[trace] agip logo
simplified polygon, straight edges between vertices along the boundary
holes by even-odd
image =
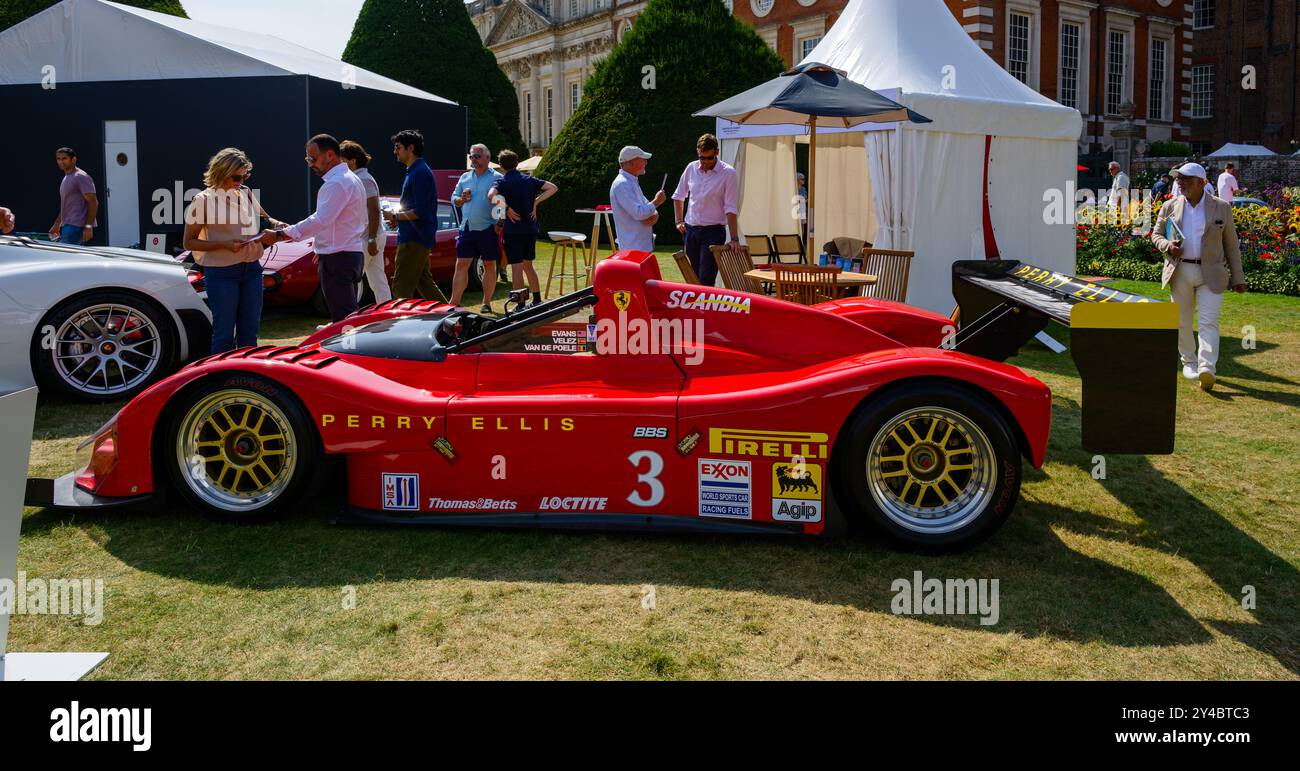
[[[777,521],[800,522],[821,522],[824,490],[823,486],[824,480],[823,467],[819,464],[797,463],[773,463],[772,468],[772,518]]]

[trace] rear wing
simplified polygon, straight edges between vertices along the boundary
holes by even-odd
[[[960,310],[961,325],[954,339],[954,349],[999,362],[1011,357],[1053,319],[1071,329],[1071,351],[1082,380],[1083,446],[1088,452],[1126,454],[1169,454],[1173,452],[1178,370],[1177,345],[1178,305],[1153,300],[1013,260],[967,260],[953,263],[953,293]]]

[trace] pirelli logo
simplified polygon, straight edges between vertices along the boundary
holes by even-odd
[[[739,455],[774,458],[792,458],[799,456],[808,459],[826,459],[828,455],[827,445],[829,438],[827,433],[718,428],[710,428],[709,433],[709,453],[715,454]]]

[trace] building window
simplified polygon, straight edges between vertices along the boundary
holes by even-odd
[[[1012,76],[1024,83],[1029,84],[1030,16],[1013,12],[1010,16],[1009,31],[1008,70]]]
[[[569,18],[577,18],[580,12],[579,7],[579,0],[569,0]]]
[[[548,87],[545,91],[546,101],[546,144],[549,146],[553,139],[554,133],[554,108],[553,89]]]
[[[1194,66],[1192,70],[1192,117],[1198,119],[1211,118],[1213,113],[1215,65],[1211,64]]]
[[[1079,105],[1079,96],[1078,89],[1080,62],[1081,34],[1080,25],[1067,22],[1062,25],[1061,38],[1061,65],[1060,102],[1065,106],[1078,109]]]
[[[570,114],[576,113],[581,100],[581,89],[580,84],[576,81],[570,83]]]
[[[533,94],[529,92],[525,94],[525,106],[526,140],[531,142],[534,135],[533,106]]]
[[[805,38],[801,40],[800,47],[801,54],[800,61],[806,59],[820,42],[821,42],[822,38],[820,35],[815,37]]]
[[[1118,115],[1120,107],[1124,100],[1124,86],[1126,79],[1127,41],[1128,37],[1126,32],[1118,30],[1111,30],[1108,37],[1106,100],[1106,114]]]
[[[1193,29],[1205,29],[1213,27],[1215,23],[1215,4],[1214,0],[1194,0],[1193,7]]]
[[[1168,65],[1167,54],[1169,45],[1167,40],[1163,39],[1152,39],[1148,116],[1148,120],[1166,120],[1165,109],[1165,103],[1168,86],[1167,81]]]
[[[774,0],[750,0],[751,9],[756,17],[765,17],[771,10],[774,4]]]

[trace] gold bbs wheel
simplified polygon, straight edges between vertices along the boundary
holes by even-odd
[[[221,389],[198,399],[181,417],[176,436],[175,458],[181,478],[189,491],[204,506],[234,515],[249,514],[271,507],[290,485],[300,460],[298,440],[288,415],[274,400],[254,391],[242,389]]]
[[[908,409],[883,424],[869,444],[866,461],[867,486],[876,507],[898,526],[917,533],[939,534],[961,529],[982,514],[992,498],[997,470],[995,453],[989,439],[974,421],[956,411],[936,406]]]

